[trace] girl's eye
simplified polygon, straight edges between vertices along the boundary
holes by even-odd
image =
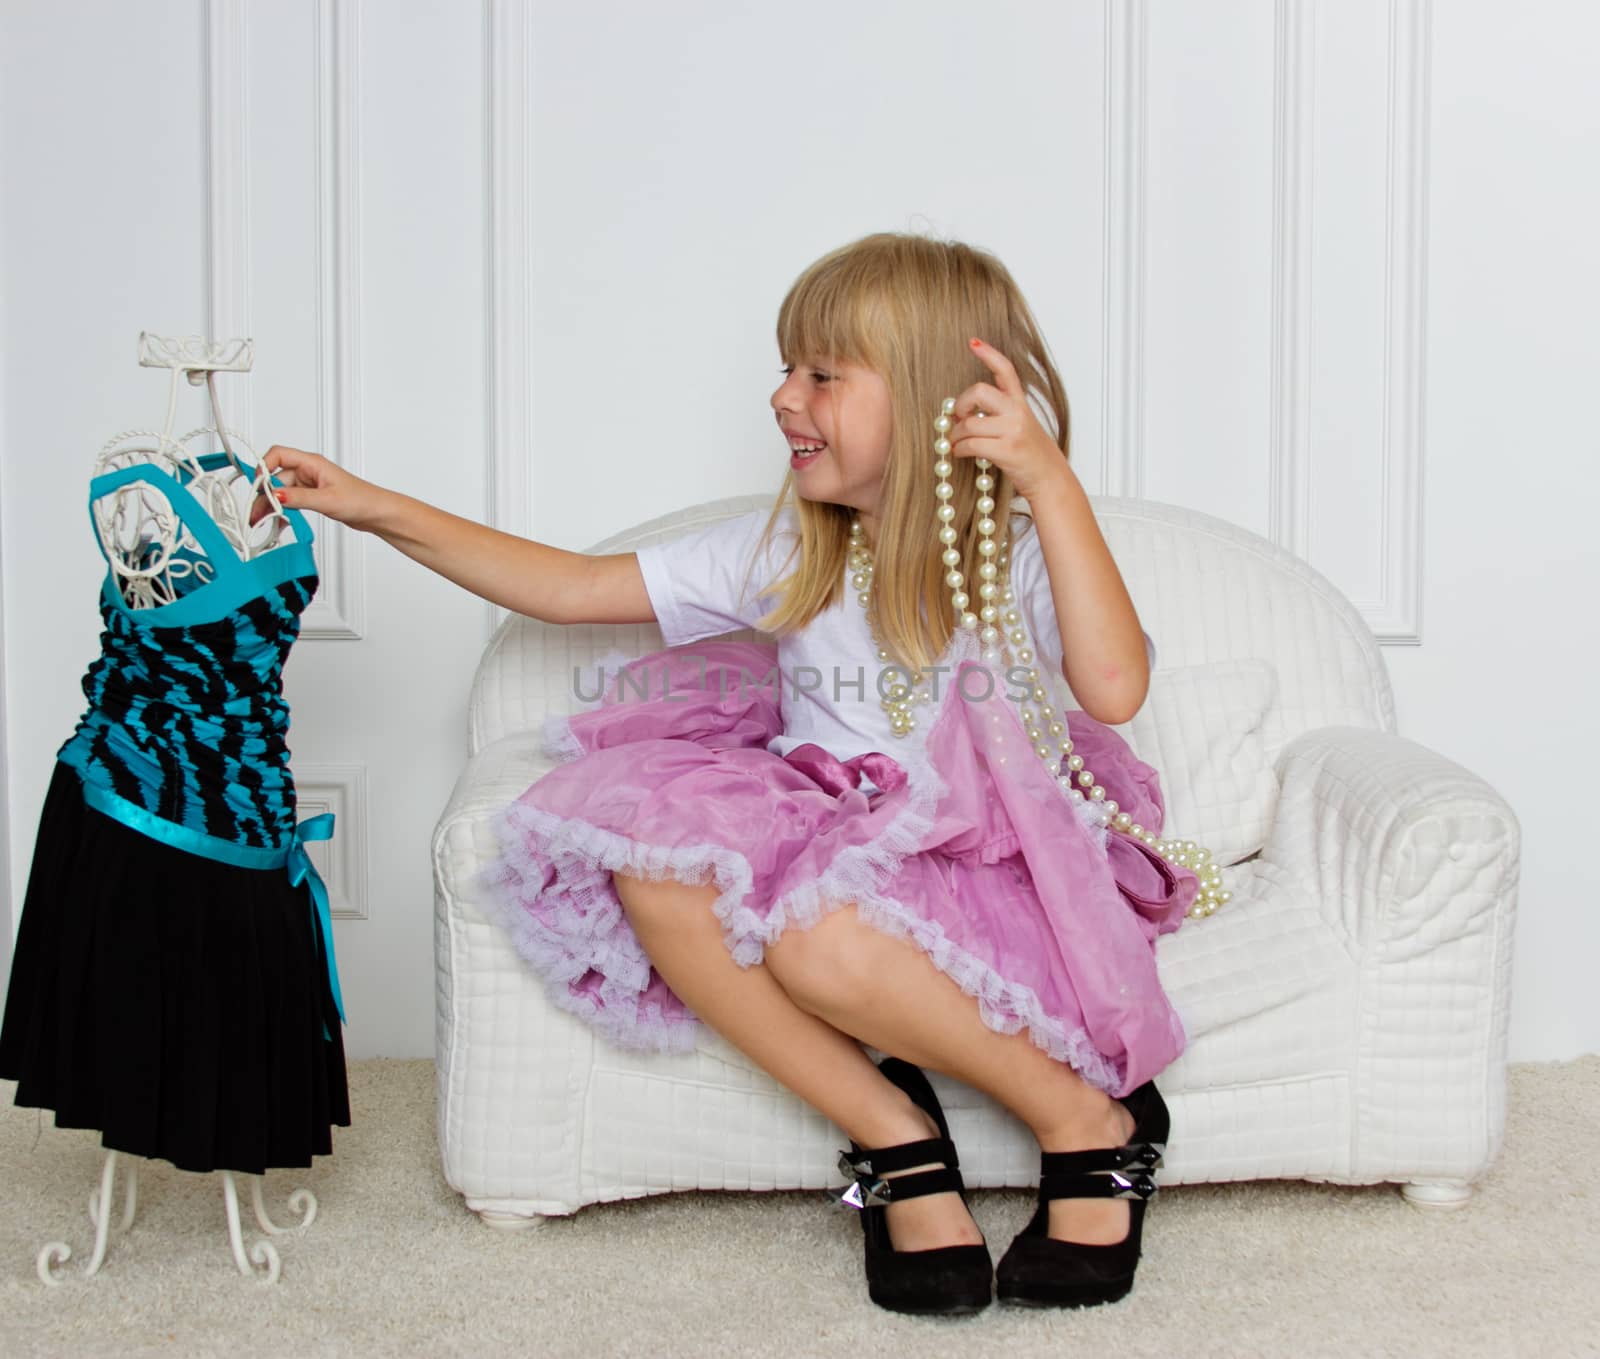
[[[812,376],[819,382],[825,382],[830,380],[830,375],[819,370],[812,370]],[[792,365],[787,365],[780,368],[778,371],[787,377],[791,374],[794,370]]]

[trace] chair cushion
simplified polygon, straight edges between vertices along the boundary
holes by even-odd
[[[1278,696],[1278,673],[1271,663],[1256,657],[1153,670],[1145,703],[1131,721],[1111,728],[1121,734],[1141,759],[1159,771],[1166,812],[1163,835],[1194,840],[1211,851],[1215,861],[1227,866],[1251,855],[1263,847],[1277,802],[1278,782],[1263,739],[1263,725]]]

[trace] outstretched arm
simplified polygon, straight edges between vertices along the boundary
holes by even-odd
[[[284,506],[313,511],[379,537],[409,557],[473,593],[513,611],[552,623],[651,622],[655,617],[634,553],[599,556],[571,552],[497,530],[358,478],[319,454],[274,444],[263,459],[280,484],[274,493]],[[267,508],[258,504],[252,514],[252,522]]]

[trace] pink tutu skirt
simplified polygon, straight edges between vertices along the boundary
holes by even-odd
[[[855,905],[861,921],[912,943],[977,1002],[983,1023],[1004,1034],[1026,1031],[1036,1045],[1115,1097],[1158,1075],[1184,1048],[1186,1032],[1157,979],[1156,937],[1177,930],[1199,890],[1197,875],[1163,860],[1137,839],[1101,827],[1088,804],[1069,799],[1030,745],[1003,677],[976,656],[976,641],[958,633],[954,663],[920,749],[868,753],[844,762],[812,744],[780,756],[765,747],[783,730],[776,646],[715,641],[671,648],[629,662],[606,684],[598,706],[546,722],[546,753],[562,761],[495,819],[501,854],[486,870],[492,908],[553,999],[621,1046],[666,1052],[692,1049],[697,1019],[651,966],[620,905],[611,873],[717,886],[713,908],[734,961],[750,967],[788,927],[806,928],[840,906]],[[1075,710],[1067,716],[1075,752],[1132,820],[1159,834],[1164,811],[1157,775],[1110,729]],[[881,791],[868,795],[857,788],[862,771]]]

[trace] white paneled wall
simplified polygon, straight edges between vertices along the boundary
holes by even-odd
[[[1587,1002],[1597,872],[1581,857],[1584,766],[1563,756],[1595,744],[1586,680],[1600,567],[1582,506],[1600,487],[1580,393],[1599,361],[1600,278],[1588,242],[1600,233],[1600,111],[1582,55],[1600,42],[1600,12],[1578,0],[1511,6],[1480,0],[1072,0],[818,0],[800,9],[709,0],[497,0],[79,3],[20,0],[0,9],[0,493],[0,692],[11,915],[18,911],[52,756],[81,711],[78,678],[96,650],[98,563],[82,509],[90,460],[111,433],[159,419],[162,378],[133,361],[138,331],[252,336],[256,371],[221,383],[225,410],[254,444],[314,447],[364,475],[463,514],[572,549],[694,500],[776,488],[787,460],[766,402],[776,378],[775,310],[793,276],[822,252],[873,229],[927,230],[994,249],[1032,300],[1072,399],[1075,466],[1088,489],[1191,505],[1272,537],[1336,581],[1387,645],[1403,733],[1495,780],[1524,817],[1525,845],[1511,1041],[1514,1059],[1600,1050],[1600,1010]],[[287,671],[295,765],[307,811],[335,809],[339,838],[317,850],[331,883],[353,1054],[426,1055],[433,1046],[428,835],[462,762],[465,696],[491,610],[377,541],[319,522],[323,585]]]

